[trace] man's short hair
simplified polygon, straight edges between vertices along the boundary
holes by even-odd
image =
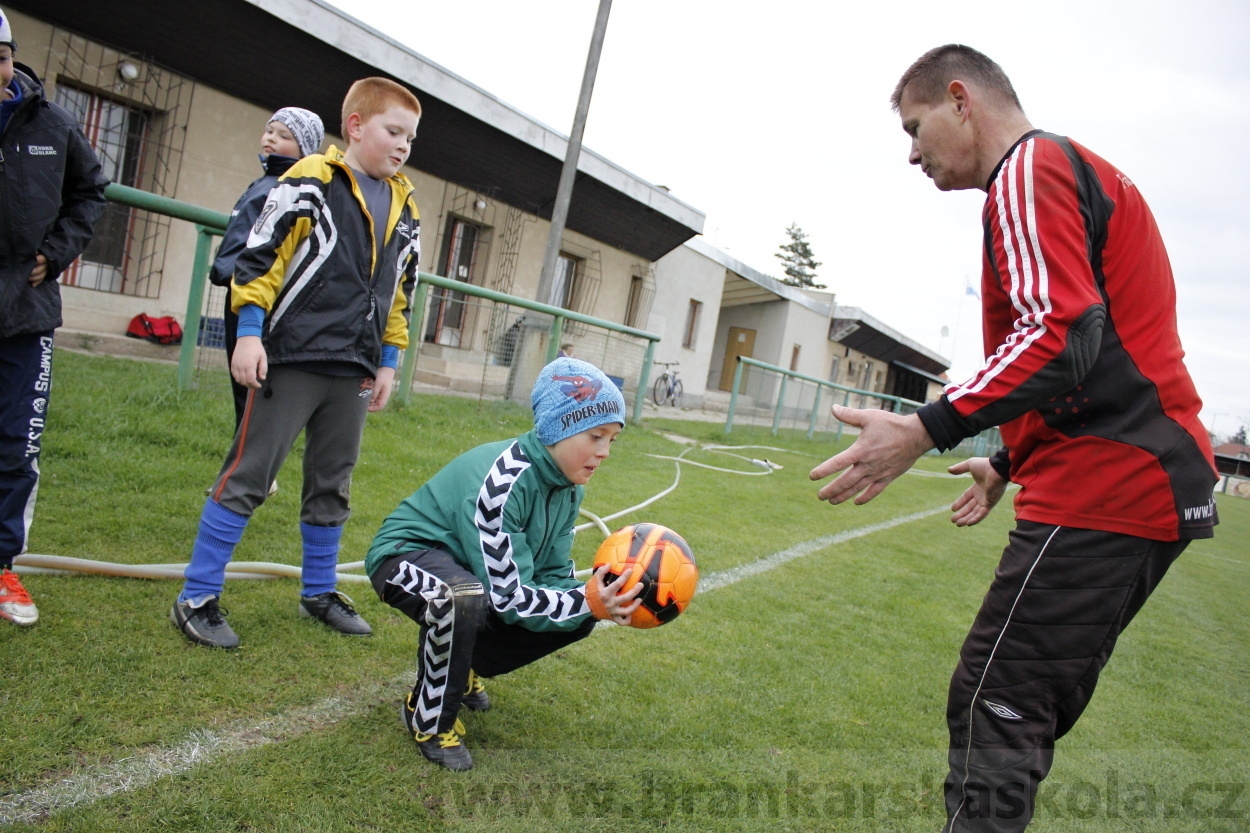
[[[998,64],[979,51],[961,44],[948,44],[928,51],[913,63],[901,77],[891,97],[892,109],[899,112],[904,89],[909,88],[914,99],[925,104],[937,104],[945,97],[949,84],[955,80],[965,81],[997,95],[1005,103],[1023,111],[1016,93],[1008,77]]]
[[[346,123],[350,114],[357,113],[364,121],[387,110],[391,106],[396,105],[409,110],[420,117],[422,112],[420,102],[409,89],[389,79],[378,77],[367,77],[354,82],[344,98],[341,115],[342,123],[341,127],[343,138],[348,141]]]

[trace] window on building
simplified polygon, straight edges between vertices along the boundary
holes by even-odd
[[[557,258],[552,285],[551,303],[556,306],[562,307],[566,309],[575,309],[575,305],[578,299],[580,268],[581,260],[561,251]]]
[[[627,301],[624,323],[629,326],[640,328],[645,328],[650,311],[655,292],[654,269],[637,263],[633,269]]]
[[[96,152],[105,176],[112,182],[133,187],[139,185],[147,142],[149,116],[141,110],[61,83],[56,86],[56,102],[75,115]],[[109,201],[80,260],[62,279],[63,284],[116,293],[125,292],[133,209]]]
[[[797,372],[798,368],[801,347],[798,343],[793,345],[789,369],[793,371]]]
[[[690,299],[686,323],[683,338],[683,347],[689,349],[695,349],[697,340],[701,316],[702,302],[694,299]]]
[[[829,376],[829,382],[838,383],[838,375],[840,368],[840,364],[841,358],[836,356],[833,360]]]

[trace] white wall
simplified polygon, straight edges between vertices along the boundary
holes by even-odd
[[[724,285],[725,268],[684,245],[655,262],[656,292],[646,329],[663,336],[655,352],[655,361],[678,362],[683,384],[685,405],[696,407],[702,403],[717,337],[719,309]],[[691,300],[702,302],[697,334],[693,347],[684,347],[683,342]],[[651,379],[657,377],[662,368],[652,367]]]

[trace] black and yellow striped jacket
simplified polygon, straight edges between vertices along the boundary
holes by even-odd
[[[406,349],[410,307],[420,257],[419,218],[411,182],[400,173],[390,178],[391,200],[380,257],[374,242],[372,218],[342,152],[332,145],[325,154],[313,154],[298,161],[277,181],[249,235],[246,248],[236,261],[231,293],[232,307],[236,312],[245,304],[255,304],[266,310],[263,339],[270,364],[317,361],[356,362],[376,373],[383,343]]]

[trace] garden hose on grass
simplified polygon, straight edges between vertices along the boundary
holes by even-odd
[[[25,554],[14,558],[15,571],[21,574],[65,575],[82,574],[151,579],[183,579],[187,564],[151,564],[129,565],[89,559],[39,554]],[[226,579],[265,579],[301,576],[301,567],[270,562],[231,562],[225,574]],[[364,561],[337,565],[337,579],[350,582],[369,583],[369,577],[341,571],[362,568]]]
[[[768,475],[784,467],[767,459],[751,458],[734,453],[738,450],[753,449],[789,453],[787,449],[765,446],[690,445],[676,456],[648,454],[652,458],[673,460],[676,464],[675,478],[670,486],[642,502],[601,518],[583,507],[578,511],[590,520],[573,528],[577,533],[596,526],[606,539],[612,532],[607,522],[647,507],[674,491],[680,483],[682,463],[725,473],[753,476]],[[15,572],[26,575],[66,575],[83,574],[150,579],[183,579],[187,563],[177,563],[129,565],[90,559],[38,554],[23,554],[14,559]],[[301,567],[271,562],[231,562],[225,574],[226,579],[263,579],[301,577]],[[745,471],[714,466],[685,459],[685,454],[695,449],[732,456],[759,467],[763,471]],[[337,565],[336,575],[339,580],[358,583],[370,583],[369,577],[347,571],[363,569],[364,561],[357,561]],[[593,570],[588,569],[575,572],[577,578],[587,578]],[[912,470],[913,473],[950,477],[960,476]]]
[[[726,446],[718,445],[696,446],[687,446],[678,456],[650,454],[646,455],[658,459],[674,460],[676,464],[675,479],[669,487],[640,503],[601,518],[582,508],[579,513],[591,519],[591,522],[574,527],[575,532],[581,532],[595,525],[607,537],[612,533],[606,522],[631,513],[650,505],[675,490],[680,482],[682,463],[727,473],[747,475],[767,475],[783,467],[766,460],[757,460],[729,452],[724,449],[760,449],[782,452],[787,450],[765,446]],[[684,459],[685,455],[696,448],[729,455],[763,467],[765,471],[746,471],[717,467]],[[588,569],[575,571],[574,576],[580,579],[588,579],[594,570]]]

